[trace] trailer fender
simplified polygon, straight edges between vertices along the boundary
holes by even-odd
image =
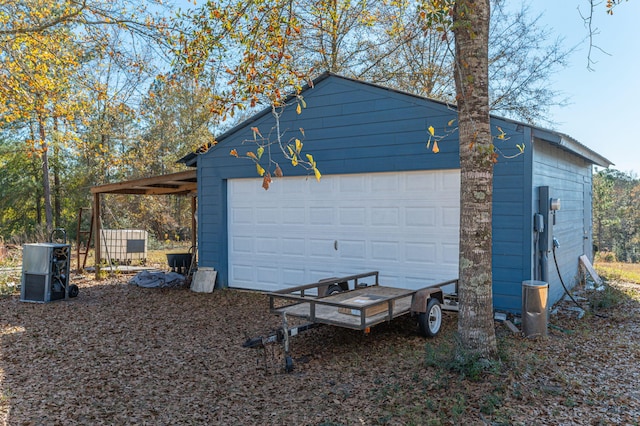
[[[442,304],[444,299],[442,290],[439,288],[428,288],[417,291],[412,297],[411,310],[411,314],[422,313],[426,313],[428,303],[431,298],[435,298]]]

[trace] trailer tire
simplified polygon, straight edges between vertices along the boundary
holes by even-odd
[[[428,337],[433,337],[439,332],[442,324],[442,309],[438,299],[431,297],[427,304],[426,312],[418,314],[418,322],[419,328],[423,336]]]
[[[71,285],[70,285],[68,290],[68,294],[70,298],[74,298],[78,296],[79,292],[79,288],[77,285],[73,284]]]
[[[343,289],[340,285],[336,284],[331,284],[327,289],[325,293],[325,296],[329,296],[334,294],[339,293],[343,291]]]

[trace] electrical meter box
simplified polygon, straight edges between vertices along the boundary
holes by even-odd
[[[69,278],[71,249],[69,244],[49,243],[23,244],[23,259],[20,300],[26,302],[33,302],[44,303],[69,298]]]

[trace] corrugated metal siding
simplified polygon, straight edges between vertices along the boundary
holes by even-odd
[[[531,212],[537,211],[538,201],[537,187],[542,186],[548,186],[551,198],[559,198],[561,202],[561,208],[556,214],[556,222],[553,229],[554,236],[559,240],[560,246],[556,251],[560,271],[566,285],[572,288],[575,284],[578,274],[578,257],[584,253],[584,231],[585,215],[591,218],[591,205],[590,200],[585,200],[585,185],[591,186],[592,166],[585,161],[563,150],[541,141],[536,140],[534,147],[533,178],[533,202],[534,208]],[[551,253],[549,259],[549,305],[557,302],[563,295],[563,290]]]

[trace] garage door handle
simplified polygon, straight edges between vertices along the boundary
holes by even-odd
[[[338,248],[338,244],[337,240],[334,240],[334,250],[336,250],[337,252]]]

